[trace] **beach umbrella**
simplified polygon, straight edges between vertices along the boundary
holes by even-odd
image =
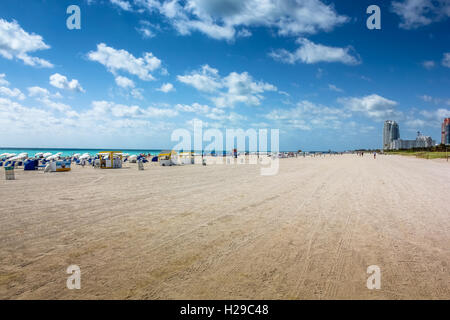
[[[47,161],[51,161],[59,159],[59,155],[53,155],[46,158]]]
[[[14,154],[8,153],[4,153],[0,155],[0,159],[7,159],[12,157],[16,155]]]
[[[14,161],[21,161],[27,158],[28,158],[28,154],[26,153],[20,153],[19,155],[15,156],[12,157],[7,160]]]
[[[47,157],[46,158],[47,161],[58,160],[60,157],[62,153],[63,152],[59,152],[53,155],[51,155]]]

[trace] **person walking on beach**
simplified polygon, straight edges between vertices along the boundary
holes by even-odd
[[[376,159],[376,152],[374,152],[374,159]]]

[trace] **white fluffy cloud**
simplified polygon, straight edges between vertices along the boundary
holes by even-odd
[[[0,86],[0,95],[6,96],[12,98],[16,98],[20,100],[24,100],[26,98],[24,94],[18,89],[17,88],[11,89],[7,87]]]
[[[416,130],[419,128],[428,127],[440,128],[441,125],[444,118],[450,117],[450,109],[443,108],[439,108],[434,110],[424,110],[419,113],[422,118],[423,119],[419,119],[416,115],[410,115],[405,123],[410,128]]]
[[[137,99],[142,100],[144,99],[143,94],[143,90],[139,88],[134,88],[130,93],[133,98]]]
[[[202,105],[198,103],[194,103],[191,105],[178,104],[175,106],[176,110],[178,110],[184,112],[197,113],[204,114],[209,112],[210,111],[210,107],[207,105]]]
[[[439,108],[439,109],[432,111],[422,111],[421,114],[423,116],[429,120],[433,120],[440,123],[442,122],[444,118],[449,118],[450,116],[450,109],[443,108]]]
[[[166,93],[170,92],[175,90],[174,87],[171,83],[165,83],[158,89],[156,90]]]
[[[119,104],[109,101],[94,101],[92,104],[92,109],[88,111],[87,116],[91,116],[95,118],[101,118],[106,116],[112,116],[116,118],[151,118],[170,117],[174,117],[178,115],[178,113],[176,110],[165,108],[156,108],[154,107],[142,108],[136,105],[130,106]]]
[[[156,36],[154,32],[150,29],[146,27],[142,26],[138,28],[135,29],[141,34],[144,39],[147,39],[152,38]]]
[[[120,76],[116,76],[115,79],[116,84],[120,87],[127,90],[125,90],[126,94],[124,95],[133,97],[134,99],[143,100],[144,98],[143,93],[143,89],[140,88],[136,88],[135,85],[134,81],[126,77]],[[123,92],[120,93],[123,94]]]
[[[188,75],[182,75],[177,76],[178,81],[192,86],[200,91],[207,92],[214,92],[218,90],[218,89],[222,87],[221,81],[217,69],[212,68],[208,65],[203,65],[199,71],[195,71]]]
[[[250,37],[252,36],[252,32],[247,29],[242,29],[237,32],[237,37],[240,38],[245,38]]]
[[[428,124],[429,124],[428,122],[421,119],[410,119],[406,121],[405,122],[405,123],[407,127],[415,129],[424,127]]]
[[[5,80],[6,76],[3,72],[1,75],[0,73],[0,85],[3,86],[8,86],[9,84],[9,83],[6,79]]]
[[[49,49],[50,47],[45,43],[40,35],[30,34],[23,29],[21,27],[16,21],[9,22],[3,19],[0,19],[0,56],[10,60],[14,58],[22,61],[27,65],[41,67],[54,67],[49,61],[36,57],[30,55],[30,53],[41,50]]]
[[[298,103],[294,108],[286,109],[275,109],[265,116],[266,119],[280,123],[283,126],[291,127],[296,129],[305,130],[311,130],[315,128],[328,128],[337,129],[341,128],[343,121],[351,116],[351,113],[344,109],[325,106],[316,104],[305,100]]]
[[[149,107],[146,111],[147,112],[146,114],[150,117],[174,117],[178,115],[178,112],[175,110],[170,109],[162,108]]]
[[[5,79],[6,75],[3,73],[1,74],[0,75],[0,95],[5,96],[10,98],[14,98],[19,100],[23,100],[27,97],[21,92],[21,90],[17,88],[12,88],[14,89],[8,88],[8,87],[10,83]]]
[[[239,0],[188,0],[184,1],[174,0],[135,0],[136,4],[147,9],[151,13],[159,13],[167,19],[180,34],[187,35],[194,31],[199,31],[213,38],[231,40],[237,36],[249,36],[250,32],[247,27],[264,27],[275,28],[280,35],[288,35],[311,34],[321,31],[328,31],[348,21],[347,17],[338,14],[332,5],[328,5],[319,0],[249,0],[245,1]]]
[[[48,130],[49,126],[54,124],[56,121],[51,112],[42,109],[25,107],[19,103],[5,98],[0,98],[0,132],[3,133],[22,131],[29,132],[34,129],[40,132],[44,130]]]
[[[205,65],[199,70],[187,75],[176,77],[179,81],[192,86],[200,91],[214,94],[211,99],[217,107],[223,108],[226,107],[233,107],[239,103],[256,106],[260,104],[262,99],[264,99],[263,93],[267,91],[278,91],[274,85],[260,81],[254,81],[251,75],[246,72],[240,73],[232,72],[224,78],[220,77],[218,70]]]
[[[223,85],[226,90],[225,92],[221,92],[219,96],[213,98],[214,103],[219,107],[233,106],[238,103],[242,103],[248,105],[256,106],[260,105],[261,100],[265,98],[261,95],[266,91],[277,91],[277,89],[274,85],[260,81],[253,81],[253,79],[247,72],[239,73],[233,72],[223,79]]]
[[[444,53],[444,55],[442,61],[442,65],[448,68],[450,68],[450,52],[448,53]]]
[[[41,87],[35,86],[33,87],[29,87],[28,89],[28,93],[30,97],[48,97],[50,96],[50,92],[46,89]]]
[[[58,73],[56,73],[50,76],[50,84],[56,88],[69,90],[71,91],[84,92],[84,90],[77,79],[73,79],[69,81],[67,77],[62,75]]]
[[[144,20],[140,20],[139,23],[139,27],[136,28],[137,31],[141,34],[144,39],[147,39],[152,38],[156,36],[156,31],[160,31],[161,30],[161,26],[160,28],[159,24],[154,24],[148,21]]]
[[[145,111],[138,106],[135,105],[131,106],[123,105],[108,101],[94,101],[92,104],[92,109],[88,111],[88,115],[96,118],[101,117],[106,117],[111,115],[115,117],[142,117]]]
[[[99,143],[103,143],[108,136],[120,137],[124,135],[136,138],[136,134],[143,135],[152,135],[157,132],[174,129],[172,124],[164,122],[164,118],[176,116],[177,112],[171,109],[150,107],[145,109],[138,106],[117,104],[109,101],[94,101],[89,109],[77,112],[68,108],[56,109],[57,105],[41,108],[26,106],[14,101],[0,97],[0,132],[3,137],[15,137],[16,141],[20,139],[29,143],[35,137],[39,137],[39,142],[44,136],[54,140],[63,137],[62,142],[76,135],[88,139],[95,139],[100,136]],[[34,133],[31,137],[30,132]]]
[[[296,41],[301,45],[296,51],[292,52],[283,49],[274,51],[269,54],[273,59],[292,64],[299,62],[311,64],[322,62],[337,62],[349,65],[356,65],[361,63],[359,58],[351,54],[352,48],[348,47],[344,48],[327,46],[321,44],[317,44],[305,38],[301,38]]]
[[[341,98],[337,100],[351,111],[359,112],[368,117],[378,121],[385,120],[389,118],[398,116],[400,113],[395,109],[398,104],[396,101],[390,100],[376,94],[366,96],[362,97],[357,97]]]
[[[47,107],[56,111],[58,111],[64,113],[73,112],[72,108],[68,105],[61,102],[57,102],[52,100],[47,97],[43,97],[45,98],[38,98],[37,100]]]
[[[58,99],[63,97],[59,93],[55,94],[51,94],[47,89],[41,87],[35,86],[28,88],[28,96],[33,98],[40,103],[48,108],[52,110],[57,111],[68,114],[74,112],[70,106],[66,104],[52,100],[55,98]]]
[[[206,114],[206,117],[212,120],[219,121],[219,123],[226,123],[224,122],[231,123],[236,123],[247,119],[246,117],[240,114],[234,112],[226,113],[223,109],[217,108],[212,108],[210,112]]]
[[[116,84],[120,87],[125,88],[134,88],[135,86],[134,82],[130,79],[126,77],[121,76],[117,76],[115,79]]]
[[[240,114],[233,112],[227,113],[223,109],[215,107],[211,107],[197,103],[194,103],[190,105],[177,104],[175,107],[176,110],[183,112],[190,113],[194,113],[199,116],[202,116],[209,119],[215,121],[207,124],[209,126],[218,127],[222,127],[226,123],[230,124],[231,122],[235,124],[242,120],[246,120],[246,117]]]
[[[392,10],[401,17],[400,27],[406,29],[413,29],[430,24],[434,22],[441,21],[449,17],[450,17],[450,0],[404,0],[402,1],[392,1]]]
[[[110,72],[117,76],[117,71],[123,71],[136,76],[145,81],[154,80],[154,78],[151,73],[161,67],[161,60],[156,57],[151,53],[144,53],[143,57],[137,58],[130,53],[123,49],[119,50],[109,47],[106,44],[102,43],[97,45],[97,50],[88,53],[88,59],[98,62],[105,66]]]
[[[69,105],[57,100],[63,97],[58,93],[54,94],[45,88],[34,86],[28,88],[28,96],[33,99],[26,100],[28,105],[22,104],[10,97],[4,98],[0,95],[0,132],[5,139],[13,138],[26,144],[35,138],[36,144],[44,137],[53,140],[66,141],[75,135],[80,136],[84,139],[94,140],[100,137],[97,143],[104,143],[105,138],[113,136],[121,137],[125,135],[131,138],[137,135],[154,135],[174,128],[174,123],[165,121],[165,119],[174,117],[178,115],[178,110],[165,106],[152,105],[146,108],[142,108],[138,105],[128,105],[120,104],[110,101],[93,101],[90,107],[75,110]],[[118,142],[114,138],[111,143]],[[34,133],[31,137],[30,132]]]
[[[110,0],[111,3],[119,7],[123,10],[128,11],[132,11],[132,8],[131,3],[125,0]]]

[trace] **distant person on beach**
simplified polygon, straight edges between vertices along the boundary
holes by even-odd
[[[374,159],[376,159],[376,152],[374,152]]]

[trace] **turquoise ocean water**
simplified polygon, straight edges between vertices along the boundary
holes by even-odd
[[[24,153],[28,153],[29,158],[33,156],[38,152],[55,154],[61,152],[63,156],[71,156],[77,153],[81,154],[88,153],[94,155],[101,151],[121,151],[128,154],[132,155],[136,154],[137,155],[142,153],[145,154],[157,155],[162,150],[158,149],[144,149],[140,150],[114,149],[111,150],[107,149],[77,149],[55,148],[0,148],[0,154],[7,153],[13,153],[17,154]]]

